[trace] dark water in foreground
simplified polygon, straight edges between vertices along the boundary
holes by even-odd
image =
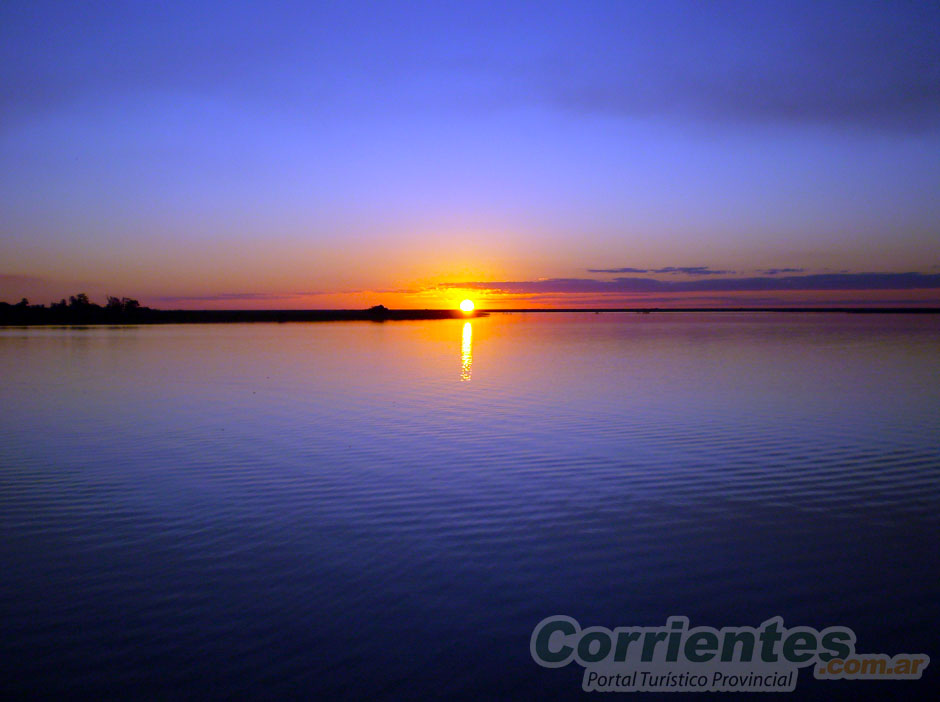
[[[562,699],[581,697],[581,668],[540,669],[529,656],[529,636],[542,617],[561,613],[588,625],[662,625],[668,615],[687,615],[694,625],[754,625],[780,614],[790,626],[851,626],[862,652],[927,652],[936,660],[920,682],[825,682],[802,671],[797,697],[917,697],[938,681],[940,609],[940,317],[736,314],[720,315],[513,315],[461,321],[65,329],[0,329],[0,666],[4,697],[89,695],[113,699],[297,698],[395,698]]]

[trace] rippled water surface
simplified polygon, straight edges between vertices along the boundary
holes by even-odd
[[[238,697],[561,699],[580,696],[581,668],[542,669],[528,656],[531,630],[543,617],[563,612],[588,625],[659,625],[676,613],[704,626],[755,625],[779,613],[789,625],[846,625],[857,631],[859,651],[928,652],[938,661],[940,493],[940,318],[934,316],[718,314],[515,314],[461,321],[49,329],[0,329],[0,666],[6,695],[159,699]],[[903,683],[824,683],[806,678],[801,695],[860,694],[858,685],[877,685],[878,695],[901,696]]]

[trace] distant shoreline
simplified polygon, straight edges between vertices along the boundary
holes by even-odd
[[[130,315],[123,315],[119,318],[104,314],[74,315],[52,314],[48,309],[38,313],[28,310],[16,311],[9,305],[0,316],[0,326],[112,326],[170,324],[279,323],[357,321],[370,321],[374,322],[455,319],[471,320],[492,314],[545,313],[631,313],[635,314],[690,313],[803,313],[824,314],[940,314],[940,307],[898,307],[890,308],[868,307],[844,307],[822,308],[818,307],[704,308],[581,308],[574,309],[552,308],[480,310],[469,313],[446,309],[400,310],[381,309],[357,310],[163,310],[143,308]]]
[[[0,326],[105,326],[174,324],[265,323],[359,321],[370,321],[374,322],[449,319],[469,319],[486,316],[486,312],[477,311],[468,313],[457,310],[391,310],[384,308],[374,308],[366,310],[165,310],[141,308],[129,312],[110,314],[102,308],[83,310],[52,310],[48,308],[32,309],[17,309],[11,305],[0,311]]]
[[[642,314],[653,313],[722,313],[745,312],[794,313],[849,313],[872,314],[940,314],[940,307],[731,307],[717,308],[699,307],[665,308],[657,307],[653,308],[577,308],[573,309],[557,308],[530,308],[485,310],[490,313],[520,313],[524,312],[549,313],[577,312],[584,313],[638,313]]]

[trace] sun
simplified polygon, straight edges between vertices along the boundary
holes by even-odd
[[[459,306],[462,311],[468,313],[473,311],[475,306],[472,300],[466,299],[461,301]]]

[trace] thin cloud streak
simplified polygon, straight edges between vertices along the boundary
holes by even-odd
[[[308,292],[276,293],[254,293],[250,292],[234,293],[224,293],[208,295],[186,295],[153,297],[152,299],[165,302],[204,301],[210,302],[227,301],[237,301],[241,300],[248,301],[280,300],[300,297],[337,294],[326,291],[310,291]]]
[[[667,274],[698,275],[725,275],[734,274],[736,271],[724,270],[714,270],[707,266],[670,266],[657,269],[643,269],[627,267],[606,269],[587,269],[588,272],[595,273],[644,273]],[[780,269],[783,270],[797,270],[795,269]]]
[[[714,270],[707,266],[675,267],[671,266],[658,269],[653,269],[651,273],[666,274],[701,275],[725,275],[734,274],[736,271],[724,270]]]
[[[627,267],[621,268],[599,269],[587,269],[587,272],[594,273],[646,273],[651,272],[647,269],[642,269]]]

